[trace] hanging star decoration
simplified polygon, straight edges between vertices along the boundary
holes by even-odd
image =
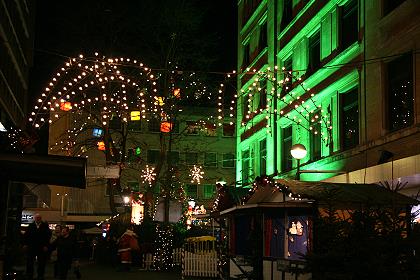
[[[189,176],[191,177],[191,183],[195,183],[200,184],[200,181],[203,177],[204,171],[202,171],[201,166],[196,166],[194,165],[190,172]]]
[[[152,183],[155,179],[156,173],[154,171],[155,168],[153,167],[149,167],[147,164],[145,168],[145,169],[142,170],[142,174],[141,176],[143,179],[143,183],[149,182],[148,183],[150,186]]]

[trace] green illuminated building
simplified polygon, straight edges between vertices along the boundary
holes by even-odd
[[[297,161],[291,157],[290,148],[297,143],[303,144],[309,153],[300,161],[301,172],[300,179],[310,181],[325,180],[338,182],[367,183],[389,181],[409,182],[406,188],[407,193],[416,193],[420,183],[420,106],[419,73],[417,69],[420,64],[419,50],[420,38],[420,2],[411,0],[402,1],[380,0],[365,1],[361,0],[238,0],[238,65],[237,150],[236,174],[239,185],[249,185],[259,175],[295,178]]]

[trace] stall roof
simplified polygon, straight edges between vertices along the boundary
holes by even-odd
[[[308,182],[292,180],[278,179],[272,184],[257,186],[257,189],[244,205],[239,205],[220,212],[221,215],[234,211],[242,209],[261,207],[269,207],[273,208],[286,207],[309,207],[314,200],[320,204],[324,204],[331,200],[335,204],[349,206],[349,207],[363,205],[404,206],[420,204],[418,200],[409,197],[376,184],[360,184],[320,182]],[[284,189],[285,193],[282,192],[278,189]],[[290,192],[291,198],[288,197]]]
[[[331,199],[339,203],[353,204],[388,205],[406,206],[407,205],[415,205],[420,204],[418,200],[412,198],[388,189],[377,184],[338,183],[324,182],[308,182],[292,180],[278,179],[274,183],[288,188],[294,195],[298,195],[303,198],[311,199],[322,202]]]

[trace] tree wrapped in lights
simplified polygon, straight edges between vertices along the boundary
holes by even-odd
[[[183,190],[172,176],[180,173],[169,171],[175,168],[168,160],[173,144],[182,140],[182,133],[173,133],[176,122],[180,120],[180,112],[185,107],[192,104],[208,103],[217,100],[220,108],[223,85],[218,83],[218,90],[211,89],[193,72],[185,73],[176,69],[154,73],[140,62],[129,58],[107,58],[97,55],[86,58],[82,55],[69,59],[49,83],[35,105],[29,120],[33,127],[38,128],[48,123],[54,139],[49,152],[77,156],[92,157],[96,159],[98,151],[103,154],[105,165],[116,165],[120,167],[119,177],[108,181],[108,185],[111,211],[115,214],[116,210],[113,195],[122,189],[120,179],[126,169],[136,170],[145,183],[146,192],[153,192],[159,186],[160,192],[156,195],[163,197],[167,200],[185,196],[176,194],[176,190]],[[160,123],[160,151],[156,166],[148,168],[150,172],[141,174],[143,162],[129,162],[128,146],[136,141],[134,154],[140,154],[145,145],[142,141],[131,134],[131,125],[140,120]],[[209,123],[215,127],[223,121],[222,110],[215,110],[219,115],[212,116],[205,121],[197,121],[196,126],[202,128]],[[154,204],[150,195],[146,195],[147,205],[153,208]],[[169,210],[167,206],[165,217],[169,217]],[[146,213],[153,213],[152,209]]]
[[[156,242],[156,248],[154,261],[154,265],[157,270],[170,270],[173,266],[172,254],[173,250],[173,231],[171,226],[167,225],[165,226],[157,225],[156,230],[157,235]]]

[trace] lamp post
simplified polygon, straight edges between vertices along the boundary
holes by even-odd
[[[297,161],[297,165],[296,180],[300,180],[300,160],[304,158],[307,154],[307,151],[304,145],[300,144],[296,144],[292,146],[290,151],[293,158],[295,158]]]

